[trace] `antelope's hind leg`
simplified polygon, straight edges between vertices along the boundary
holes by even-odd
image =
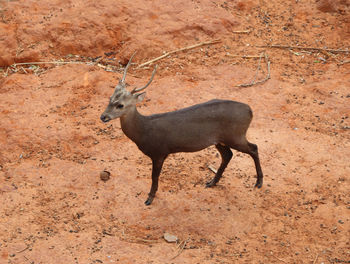
[[[257,145],[256,145],[252,143],[248,143],[249,147],[250,150],[248,154],[253,158],[255,164],[257,175],[257,180],[255,186],[255,187],[260,188],[262,187],[263,183],[263,175],[260,163],[260,161],[258,153],[258,149]]]
[[[258,153],[258,149],[257,145],[247,141],[243,144],[237,145],[234,145],[234,147],[231,147],[241,152],[248,154],[253,158],[255,165],[257,176],[257,180],[255,186],[255,187],[260,188],[262,187],[263,183],[263,175],[260,163],[260,161]]]
[[[219,183],[220,178],[221,178],[224,171],[231,159],[233,155],[231,150],[230,147],[219,144],[216,145],[216,147],[220,153],[222,158],[222,161],[220,166],[216,174],[212,180],[206,183],[206,187],[211,187],[215,186],[218,181]]]

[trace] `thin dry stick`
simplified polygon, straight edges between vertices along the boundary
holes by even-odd
[[[158,243],[158,240],[151,240],[139,238],[134,238],[135,243],[136,242],[151,243]]]
[[[91,62],[75,61],[47,61],[45,62],[33,62],[15,63],[13,64],[8,67],[7,68],[5,75],[6,77],[8,74],[9,68],[11,68],[13,72],[18,72],[18,70],[17,66],[21,66],[20,68],[24,73],[28,73],[21,65],[25,66],[26,65],[33,65],[52,64],[80,64],[93,65],[95,64]],[[94,65],[96,65],[99,67],[104,69],[105,70],[113,71],[113,69],[109,69],[108,66],[112,66],[110,65],[109,64],[105,66],[101,64],[98,63]],[[40,74],[44,73],[45,71],[40,72],[38,73],[38,69],[34,69],[35,74]]]
[[[168,52],[167,52],[160,56],[150,60],[146,62],[139,65],[138,68],[140,68],[150,64],[154,62],[169,56],[169,55],[182,51],[190,50],[201,46],[215,44],[221,42],[221,40],[219,39],[218,39],[211,41],[203,42],[189,46],[175,50]]]
[[[278,260],[284,263],[288,263],[287,262],[283,260],[272,254],[270,255],[272,256]]]
[[[27,250],[28,248],[29,250],[29,246],[28,244],[25,248],[19,251],[17,251],[17,253],[21,253]]]
[[[252,32],[249,30],[244,30],[242,31],[234,31],[231,33],[242,34],[246,34]]]
[[[350,63],[350,60],[346,60],[344,61],[343,61],[337,64],[340,65],[338,66],[343,65],[349,63]]]
[[[140,238],[135,237],[131,236],[126,236],[125,231],[126,230],[122,229],[122,234],[120,238],[119,239],[123,241],[126,241],[132,243],[156,243],[159,241],[157,240],[151,240]]]
[[[303,56],[305,54],[311,55],[313,53],[308,51],[294,52],[294,51],[290,49],[289,51],[293,54],[297,56]]]
[[[158,243],[158,240],[151,240],[140,238],[132,237],[128,237],[126,238],[119,238],[123,241],[125,241],[131,243],[147,243],[145,244],[154,243]]]
[[[179,243],[178,244],[178,239],[176,242],[177,246],[176,247],[178,250],[185,241],[184,240]]]
[[[172,258],[170,259],[172,260],[179,256],[181,254],[185,247],[187,243],[187,241],[190,239],[186,239],[188,240],[185,240],[182,247],[179,246],[180,248],[177,254]],[[180,244],[181,246],[181,243]]]
[[[260,58],[260,56],[252,55],[240,55],[226,54],[226,56],[231,57],[237,57],[245,59],[246,58]]]
[[[270,61],[268,60],[268,56],[269,55],[265,54],[265,59],[267,66],[267,71],[268,71],[267,75],[264,79],[257,82],[254,84],[260,84],[265,82],[269,79],[271,78],[270,73]]]
[[[288,49],[300,49],[307,50],[324,51],[336,53],[346,53],[350,52],[350,50],[348,49],[331,49],[325,48],[307,47],[295,46],[281,45],[273,44],[271,45],[267,45],[257,46],[255,47],[262,48],[271,48]]]
[[[21,66],[22,71],[27,74],[27,71],[22,67]]]
[[[5,73],[5,77],[8,76],[9,67],[8,66]]]
[[[15,63],[11,65],[11,66],[15,67],[19,65],[32,65],[49,64],[84,64],[84,62],[73,61],[69,61],[65,62],[66,61],[52,61],[48,62],[31,62],[19,63]]]
[[[318,258],[319,255],[318,252],[313,263],[314,264],[316,264],[316,262]]]
[[[265,54],[263,53],[262,52],[259,58],[258,66],[254,77],[251,83],[251,84],[255,84],[256,79],[261,68],[261,64],[262,56]]]
[[[254,85],[263,83],[270,79],[270,61],[268,59],[268,55],[263,53],[260,56],[260,57],[256,73],[254,78],[251,83],[245,84],[237,85],[237,87],[249,87]],[[257,81],[255,81],[258,73],[260,69],[260,67],[262,55],[264,55],[265,61],[266,61],[267,69],[267,75],[264,79]]]
[[[217,171],[213,166],[209,165],[208,164],[208,169],[212,171],[212,172],[216,174],[217,172]]]

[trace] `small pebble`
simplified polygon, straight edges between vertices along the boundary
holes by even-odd
[[[110,178],[110,172],[109,172],[105,170],[101,172],[100,175],[100,179],[105,182],[109,180]]]
[[[164,236],[163,236],[166,241],[170,243],[174,243],[178,241],[178,238],[174,235],[168,233],[164,233]]]

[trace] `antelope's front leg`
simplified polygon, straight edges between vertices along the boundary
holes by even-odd
[[[148,195],[148,199],[144,202],[147,206],[151,204],[153,200],[158,189],[158,182],[160,173],[164,162],[165,158],[158,158],[156,159],[152,159],[152,183],[150,191]]]

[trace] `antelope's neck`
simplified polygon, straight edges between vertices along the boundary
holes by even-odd
[[[120,117],[121,127],[125,135],[137,144],[141,142],[142,134],[144,131],[144,121],[145,117],[139,113],[135,107],[132,111],[128,112],[125,116]]]

